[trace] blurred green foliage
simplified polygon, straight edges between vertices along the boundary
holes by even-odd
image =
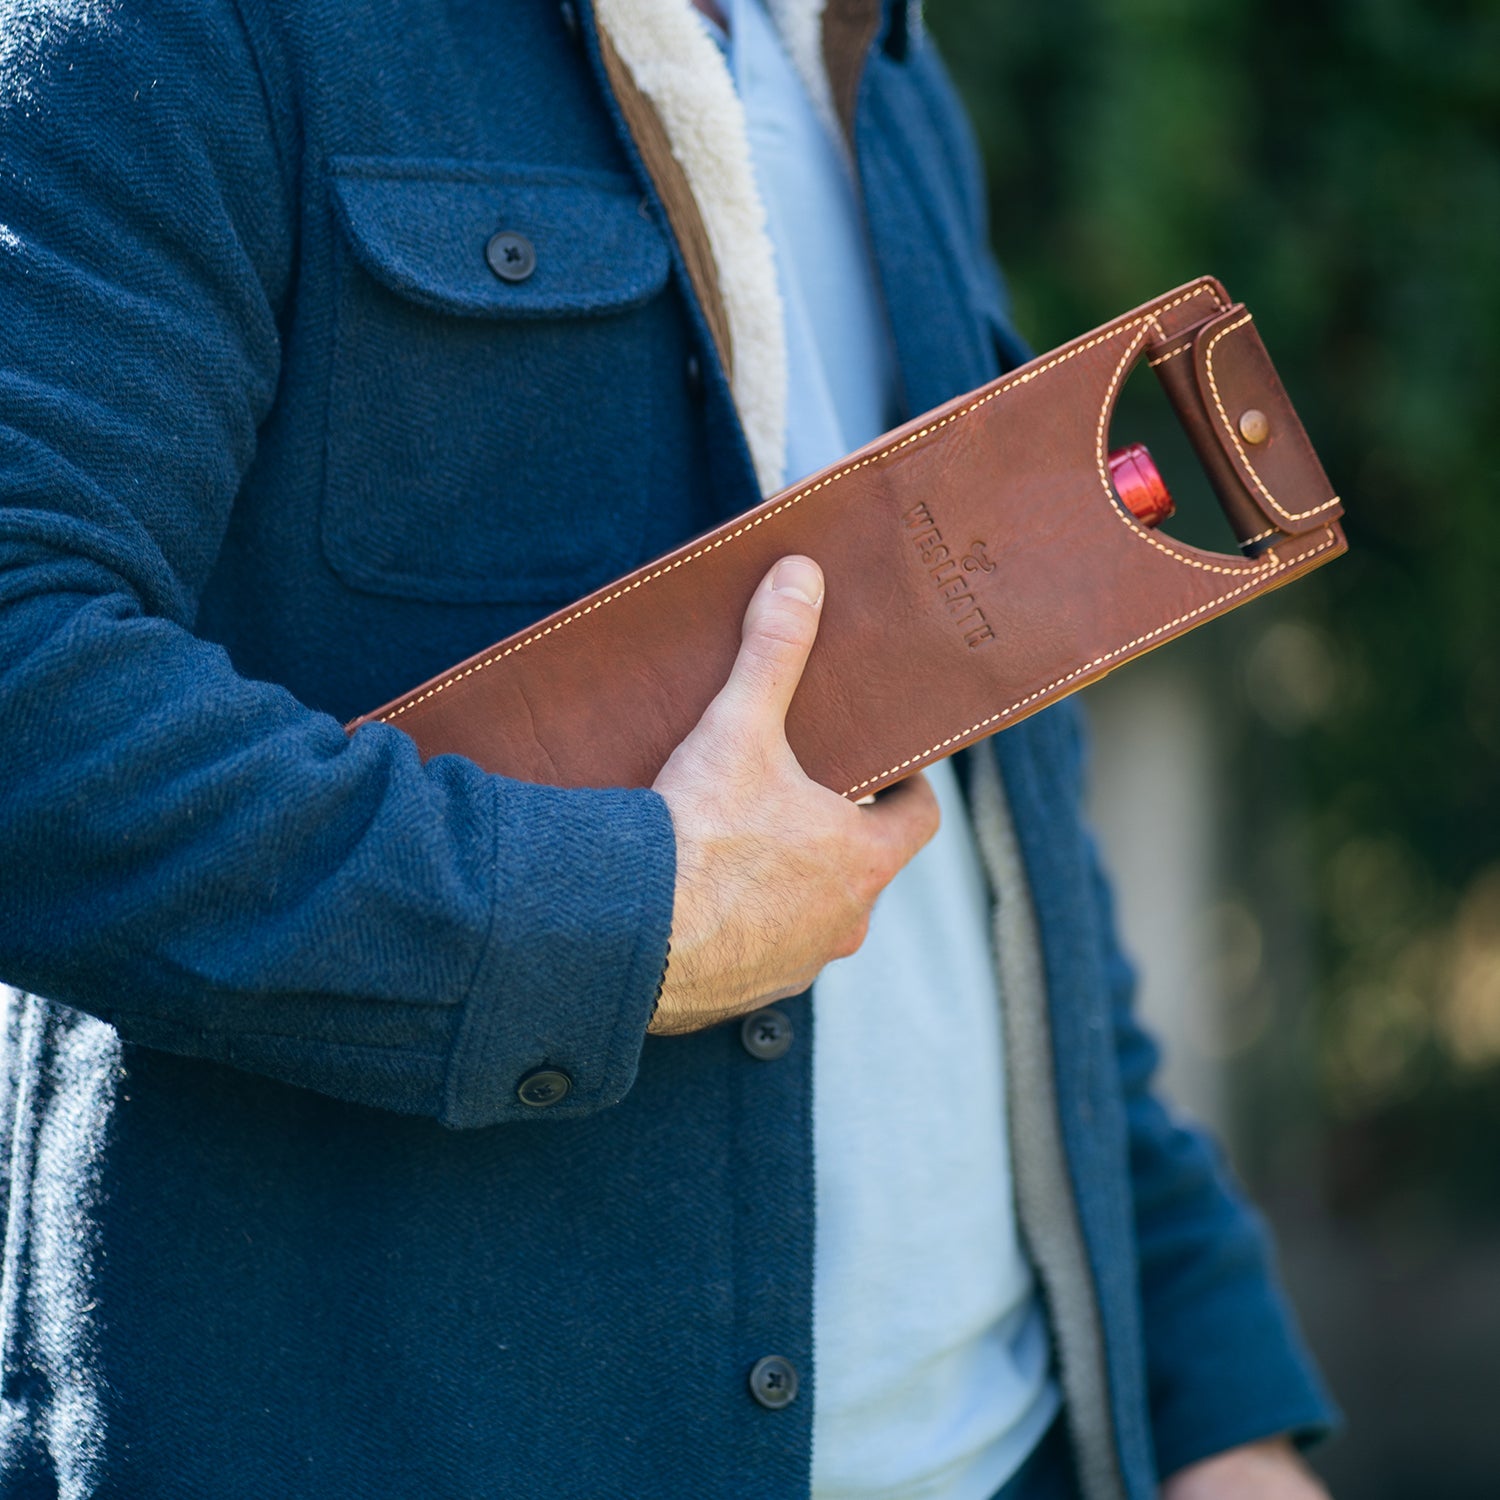
[[[1500,1211],[1500,1174],[1493,1171],[1500,1118],[1500,328],[1500,6],[1479,0],[1055,0],[1044,7],[1001,0],[928,0],[927,17],[969,106],[988,161],[994,242],[1012,285],[1019,325],[1040,348],[1061,341],[1194,274],[1211,270],[1251,309],[1348,509],[1349,556],[1282,597],[1292,614],[1257,717],[1255,683],[1247,684],[1246,722],[1292,771],[1302,805],[1316,989],[1305,1059],[1333,1159],[1377,1160],[1375,1196],[1419,1183],[1449,1203]],[[1262,785],[1266,808],[1284,814],[1287,777]]]

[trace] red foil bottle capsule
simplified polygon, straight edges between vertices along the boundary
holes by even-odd
[[[1146,527],[1155,527],[1174,515],[1175,507],[1170,494],[1146,447],[1139,442],[1111,451],[1108,456],[1108,467],[1118,496],[1128,511]]]

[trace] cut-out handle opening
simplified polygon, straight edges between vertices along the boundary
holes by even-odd
[[[1247,531],[1235,525],[1235,511],[1226,504],[1182,417],[1149,365],[1149,355],[1143,349],[1134,356],[1117,386],[1107,429],[1108,452],[1102,456],[1116,508],[1161,537],[1230,560],[1247,555],[1246,542],[1267,530],[1264,522]]]

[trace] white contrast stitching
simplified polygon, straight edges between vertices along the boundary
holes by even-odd
[[[1165,354],[1148,361],[1149,365],[1154,368],[1189,351],[1192,347],[1191,341]]]
[[[1285,510],[1270,493],[1249,461],[1236,430],[1229,418],[1219,392],[1213,366],[1214,349],[1219,340],[1253,320],[1253,315],[1247,312],[1242,317],[1218,331],[1209,342],[1205,352],[1205,367],[1214,401],[1225,429],[1228,433],[1240,459],[1261,494],[1276,513],[1286,520],[1295,522],[1317,514],[1338,503],[1338,497],[1334,496],[1304,511],[1295,513]]]
[[[1261,569],[1240,585],[1066,674],[1015,702],[1007,708],[949,736],[932,747],[854,785],[843,794],[848,797],[875,783],[921,765],[941,752],[1002,721],[1021,709],[1116,658],[1146,644],[1255,586],[1262,578],[1309,560],[1337,545],[1338,538],[1330,525],[1324,528],[1326,540],[1317,547],[1277,563],[1269,569]]]
[[[832,473],[731,532],[640,577],[516,641],[505,648],[454,673],[385,714],[375,716],[375,721],[388,723],[454,685],[635,590],[727,544],[791,508],[805,498],[863,468],[886,459],[919,440],[968,415],[1009,390],[1024,385],[1082,353],[1143,324],[1152,324],[1163,338],[1155,318],[1205,293],[1220,310],[1225,306],[1207,281],[1198,283],[1169,302],[1103,332],[1059,354],[1038,367],[1004,381],[973,402],[842,469]],[[1110,392],[1120,377],[1118,370]]]
[[[1281,532],[1281,528],[1273,526],[1240,542],[1241,547],[1249,546]]]
[[[1239,563],[1228,566],[1204,562],[1186,554],[1178,545],[1169,545],[1116,502],[1114,489],[1108,473],[1106,446],[1108,422],[1114,393],[1147,334],[1144,329],[1132,342],[1117,367],[1106,391],[1096,433],[1096,466],[1112,514],[1135,537],[1182,564],[1207,572],[1223,575],[1245,576],[1248,565]],[[1252,563],[1249,568],[1266,571],[1264,564]]]

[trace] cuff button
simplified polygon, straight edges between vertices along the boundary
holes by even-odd
[[[533,1108],[547,1108],[561,1101],[572,1091],[573,1083],[568,1074],[555,1068],[538,1068],[524,1075],[517,1087],[517,1096],[521,1103]]]
[[[747,1016],[741,1025],[741,1044],[750,1056],[762,1061],[773,1061],[785,1055],[793,1043],[793,1029],[791,1021],[783,1011],[775,1008],[767,1008]]]

